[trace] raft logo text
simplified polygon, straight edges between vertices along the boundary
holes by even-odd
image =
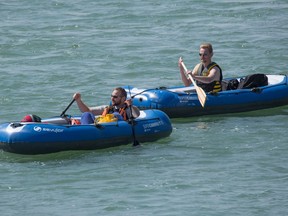
[[[43,131],[44,132],[48,132],[61,133],[65,130],[61,129],[58,129],[44,128],[37,126],[35,126],[34,129],[34,131],[39,132]]]

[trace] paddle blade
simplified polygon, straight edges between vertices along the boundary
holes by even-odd
[[[197,86],[197,85],[193,78],[189,73],[188,76],[191,81],[195,87],[198,98],[202,107],[204,107],[206,102],[207,96],[205,92],[201,87]],[[183,68],[187,74],[187,69],[183,61],[181,63],[183,67]]]
[[[204,107],[206,102],[207,97],[206,94],[203,89],[197,86],[196,89],[197,95],[202,107]]]
[[[192,82],[195,87],[197,95],[202,107],[204,107],[206,102],[207,96],[205,92],[202,88],[198,86],[191,75],[189,74],[188,76],[189,78]]]
[[[133,140],[133,146],[139,146],[140,144],[137,140]]]

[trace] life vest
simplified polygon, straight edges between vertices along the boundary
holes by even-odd
[[[95,124],[104,123],[110,122],[114,122],[118,121],[118,120],[117,116],[116,118],[114,114],[105,114],[107,115],[103,116],[102,115],[96,118],[94,121]]]
[[[210,72],[215,66],[219,68],[220,72],[220,80],[218,81],[214,81],[210,83],[203,83],[199,81],[196,81],[197,85],[202,88],[205,92],[217,92],[221,91],[221,83],[223,78],[222,71],[222,70],[219,65],[214,62],[211,62],[205,69],[202,63],[199,64],[197,72],[197,75],[202,76],[208,76]]]
[[[106,116],[108,114],[112,114],[116,112],[118,112],[122,117],[124,121],[127,121],[128,117],[127,119],[127,115],[126,110],[127,106],[124,107],[119,109],[120,110],[116,110],[115,107],[111,106],[107,106],[104,110],[102,114],[102,116]]]

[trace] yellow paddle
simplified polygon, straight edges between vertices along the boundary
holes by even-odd
[[[190,75],[192,74],[188,74],[189,79],[191,80],[196,90],[196,92],[198,96],[198,98],[202,106],[203,107],[204,107],[206,102],[207,96],[205,92],[201,87],[197,86],[197,85],[192,76]],[[186,73],[187,73],[187,69],[183,61],[181,63]]]

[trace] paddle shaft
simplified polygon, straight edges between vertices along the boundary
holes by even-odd
[[[130,116],[129,121],[131,124],[132,133],[133,141],[133,146],[138,146],[139,144],[139,143],[136,138],[134,124],[135,123],[133,118],[132,105],[129,106],[130,112]],[[129,92],[131,99],[132,99],[131,95],[130,86],[128,86]]]
[[[132,132],[133,142],[133,146],[138,146],[139,144],[139,143],[136,138],[134,124],[135,123],[132,115],[132,106],[129,107],[129,108],[131,111],[131,116],[129,120],[131,124]]]
[[[65,115],[66,111],[70,108],[70,106],[74,103],[75,99],[73,99],[66,108],[61,114],[60,117],[61,115],[61,117]]]
[[[191,75],[192,74],[188,74],[188,76],[195,87],[195,88],[199,88],[195,81]],[[181,62],[182,65],[186,73],[187,73],[188,70],[187,69],[184,63],[185,62]]]
[[[197,85],[195,81],[191,75],[192,74],[188,74],[189,79],[190,79],[194,86],[195,87],[198,98],[202,106],[203,107],[204,107],[206,102],[207,96],[205,92],[202,88]],[[187,69],[183,61],[181,63],[186,73],[187,73],[188,70]]]

